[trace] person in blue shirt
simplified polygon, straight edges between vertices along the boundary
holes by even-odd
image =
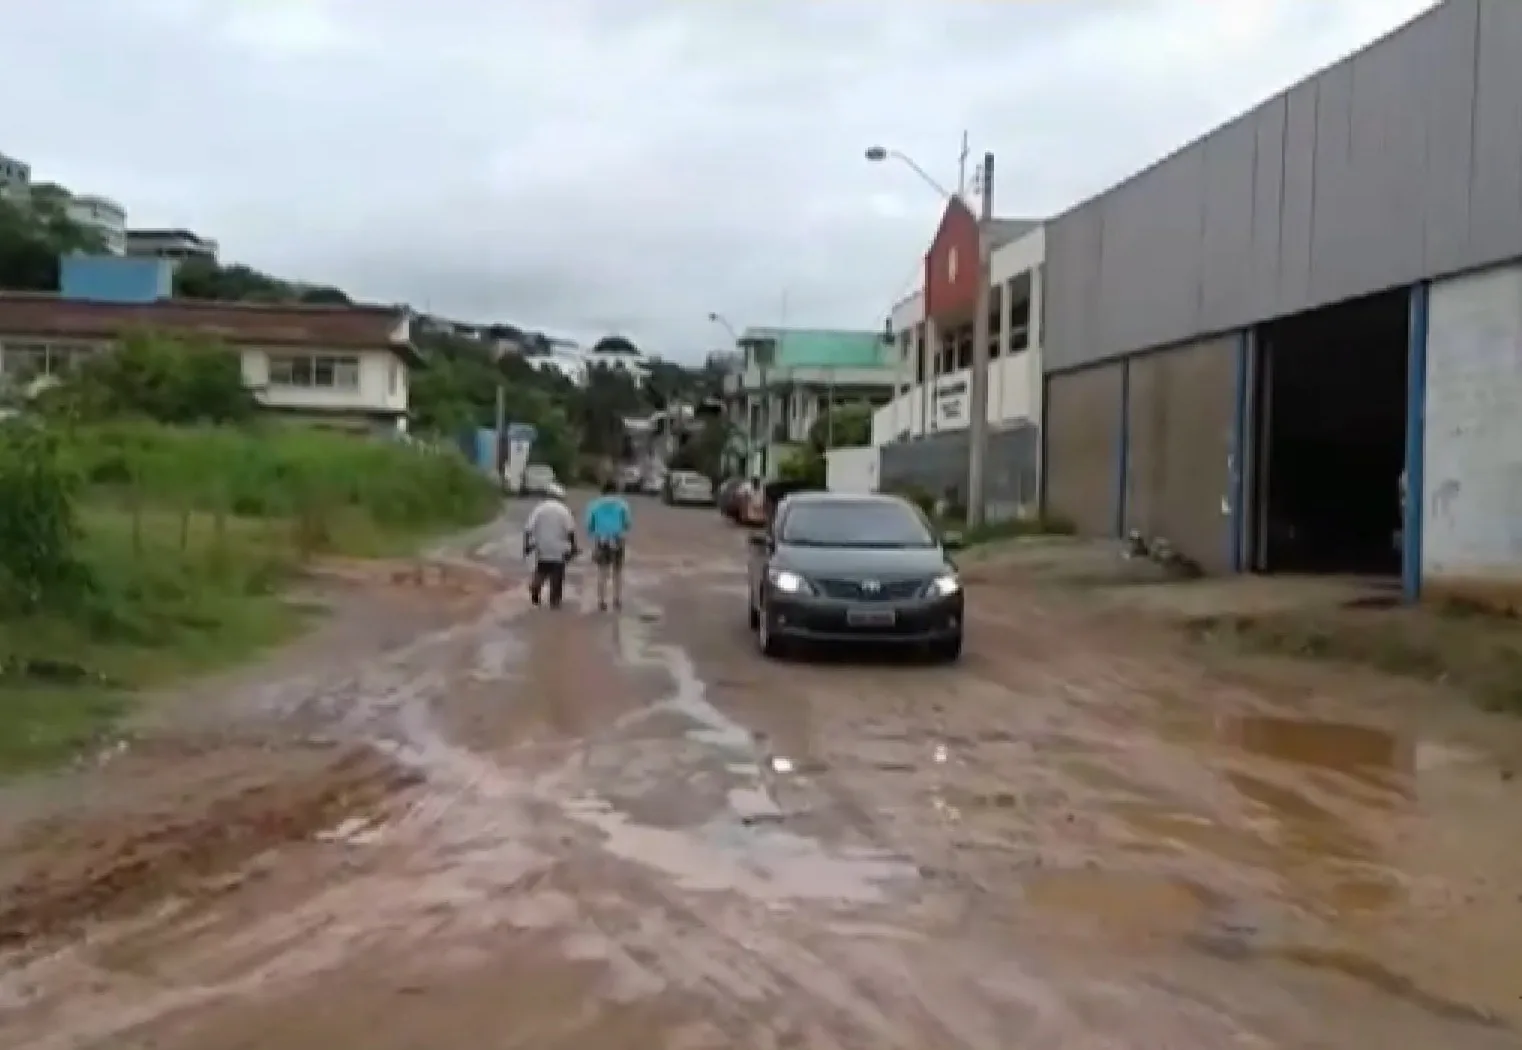
[[[608,607],[608,591],[611,583],[613,607],[621,610],[623,573],[627,538],[632,525],[632,513],[626,501],[618,495],[617,485],[611,480],[604,484],[601,495],[588,505],[585,512],[585,530],[592,546],[593,560],[597,570],[597,593],[599,610],[606,611]]]

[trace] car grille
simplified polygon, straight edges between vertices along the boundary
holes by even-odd
[[[832,579],[816,579],[812,581],[819,593],[825,597],[866,601],[911,599],[921,594],[927,584],[928,580],[914,579],[891,581],[881,581],[879,588],[870,592],[863,590],[859,581]]]

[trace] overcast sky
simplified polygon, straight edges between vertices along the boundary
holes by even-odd
[[[462,319],[507,321],[584,339],[615,331],[666,357],[695,357],[720,342],[710,310],[744,324],[874,327],[913,285],[942,204],[906,167],[865,163],[862,148],[878,142],[912,155],[944,185],[955,184],[961,132],[998,157],[997,210],[1001,216],[1043,216],[1061,211],[1431,5],[1429,0],[372,0],[20,0],[7,6],[0,46],[8,100],[0,117],[0,151],[34,163],[36,177],[120,199],[134,224],[185,226],[222,241],[225,256],[286,276],[339,284],[361,298],[403,302]]]

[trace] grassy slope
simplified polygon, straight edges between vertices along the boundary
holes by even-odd
[[[495,490],[465,467],[379,444],[326,433],[171,430],[153,426],[118,426],[76,436],[68,454],[87,484],[80,513],[80,555],[96,584],[80,607],[63,614],[0,621],[0,776],[51,766],[98,739],[131,709],[134,692],[236,662],[298,633],[307,614],[283,599],[282,590],[304,554],[320,552],[362,557],[390,556],[414,550],[425,538],[482,521],[497,504]]]

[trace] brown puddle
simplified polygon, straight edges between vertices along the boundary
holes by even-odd
[[[1034,908],[1088,921],[1102,930],[1105,936],[1124,941],[1146,940],[1164,936],[1177,937],[1199,928],[1225,901],[1201,885],[1163,875],[1093,869],[1044,872],[1025,881],[1024,901]]]
[[[1248,753],[1298,765],[1328,770],[1362,778],[1386,780],[1392,775],[1411,775],[1414,771],[1415,746],[1411,742],[1379,728],[1349,723],[1257,715],[1225,717],[1218,722],[1218,736],[1222,742]]]

